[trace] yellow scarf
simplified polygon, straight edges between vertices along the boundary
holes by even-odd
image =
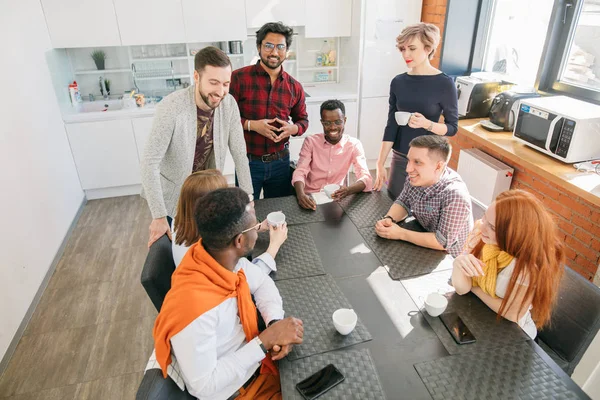
[[[514,257],[503,251],[501,251],[499,247],[495,245],[484,244],[482,251],[482,260],[485,264],[483,276],[475,277],[472,278],[472,286],[475,287],[480,286],[484,292],[493,297],[496,298],[496,282],[499,272],[510,264],[514,258]]]

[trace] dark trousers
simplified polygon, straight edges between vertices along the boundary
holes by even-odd
[[[395,200],[399,196],[403,189],[406,181],[407,175],[406,169],[408,160],[405,156],[398,152],[393,151],[392,158],[389,175],[388,191],[391,197]]]
[[[289,155],[281,159],[269,162],[255,161],[249,161],[249,164],[253,187],[254,195],[254,199],[259,199],[261,191],[264,191],[264,198],[283,197],[291,194],[291,183],[290,160]]]

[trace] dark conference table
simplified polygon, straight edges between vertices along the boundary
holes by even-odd
[[[317,222],[306,221],[301,218],[288,217],[288,226],[292,227],[296,221],[309,230],[325,273],[333,278],[371,335],[373,339],[332,352],[344,352],[359,349],[369,350],[387,399],[490,398],[543,398],[539,391],[558,384],[563,392],[558,396],[551,391],[546,393],[548,398],[589,398],[536,343],[528,338],[517,325],[505,320],[497,322],[496,314],[472,294],[461,296],[449,293],[450,307],[454,304],[458,313],[475,334],[476,327],[480,333],[475,335],[480,343],[459,346],[454,344],[448,332],[439,328],[439,318],[432,318],[419,308],[422,298],[408,292],[428,283],[420,281],[430,276],[445,280],[449,277],[450,270],[398,280],[392,280],[378,257],[361,234],[366,229],[365,214],[375,219],[378,211],[373,211],[373,207],[386,210],[392,202],[382,193],[373,194],[361,193],[356,198],[342,202],[344,208],[335,202],[319,205]],[[531,384],[538,393],[533,396],[485,392],[485,384],[481,383],[482,389],[474,396],[461,392],[460,385],[452,382],[453,376],[445,376],[445,389],[430,393],[414,364],[427,363],[421,367],[422,372],[435,365],[426,362],[443,360],[440,368],[454,368],[447,365],[460,357],[472,357],[477,362],[479,353],[488,354],[483,361],[499,363],[503,369],[511,369],[512,355],[504,355],[512,346],[522,354],[532,352],[524,361],[524,368],[533,368],[529,362],[534,359],[544,367],[550,367],[543,377],[532,376]],[[271,199],[255,201],[257,217],[263,219],[268,211],[281,210],[288,214],[298,213],[300,209],[294,210],[295,196],[284,200]],[[513,337],[513,342],[501,343],[505,352],[489,349],[498,337],[490,333],[489,328],[496,330],[504,337]],[[370,208],[346,213],[349,204],[364,196],[369,196]],[[476,317],[486,322],[487,332],[467,317]],[[301,377],[294,377],[295,382],[282,382],[282,386],[296,384]],[[495,389],[504,382],[490,382],[490,387]],[[528,387],[523,387],[518,393],[528,393]],[[425,287],[425,292],[435,291],[434,287]],[[498,374],[498,371],[489,371],[489,375]],[[333,390],[321,398],[327,399]],[[478,374],[465,370],[464,374]],[[292,246],[289,235],[287,245]],[[352,219],[359,222],[358,228]],[[273,205],[284,205],[277,209]],[[484,381],[488,380],[484,370]]]

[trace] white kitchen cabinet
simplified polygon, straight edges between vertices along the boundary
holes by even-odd
[[[358,130],[358,106],[357,101],[343,101],[346,111],[346,115],[347,121],[346,121],[344,133],[350,136],[357,138]]]
[[[181,0],[113,0],[117,17],[121,38],[122,46],[153,44],[182,43],[186,42]]]
[[[70,145],[76,165],[82,187],[85,190],[106,188],[139,184],[141,183],[138,157],[131,119],[67,124],[66,129]]]
[[[384,97],[377,97],[375,98],[363,98],[361,105],[359,125],[359,137],[364,147],[366,157],[368,161],[373,161],[377,160],[379,153],[387,120],[388,108],[388,98]]]
[[[138,161],[141,162],[143,158],[144,153],[147,141],[150,135],[153,121],[154,117],[144,117],[142,118],[135,118],[131,120],[135,139],[138,158]]]
[[[306,0],[246,0],[246,20],[248,28],[259,28],[264,24],[268,22],[275,22],[280,21],[289,26],[304,26],[306,19]]]
[[[183,9],[183,15],[185,27],[186,42],[211,42],[241,40],[246,40],[247,36],[245,5],[245,0],[221,0],[210,3],[210,12],[207,12],[207,6],[206,2],[195,0],[181,0]]]
[[[308,117],[309,125],[307,130],[303,136],[309,135],[317,133],[322,133],[323,129],[320,120],[321,119],[320,112],[320,104],[307,104],[306,106]]]
[[[306,19],[305,32],[305,38],[311,38],[338,37],[346,37],[351,36],[352,12],[352,0],[306,0],[306,15],[310,17]]]
[[[90,47],[102,46],[121,46],[121,41],[115,11],[112,0],[41,0],[46,21],[52,44],[54,48]]]

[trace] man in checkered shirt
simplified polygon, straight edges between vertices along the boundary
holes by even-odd
[[[419,246],[446,251],[454,257],[460,254],[467,237],[473,226],[471,199],[467,188],[458,173],[447,167],[451,152],[451,145],[445,138],[435,135],[425,135],[413,139],[410,143],[407,168],[408,182],[401,193],[384,218],[377,222],[375,228],[378,235],[383,238],[408,241]],[[427,232],[415,232],[400,227],[396,223],[403,220],[411,213]]]

